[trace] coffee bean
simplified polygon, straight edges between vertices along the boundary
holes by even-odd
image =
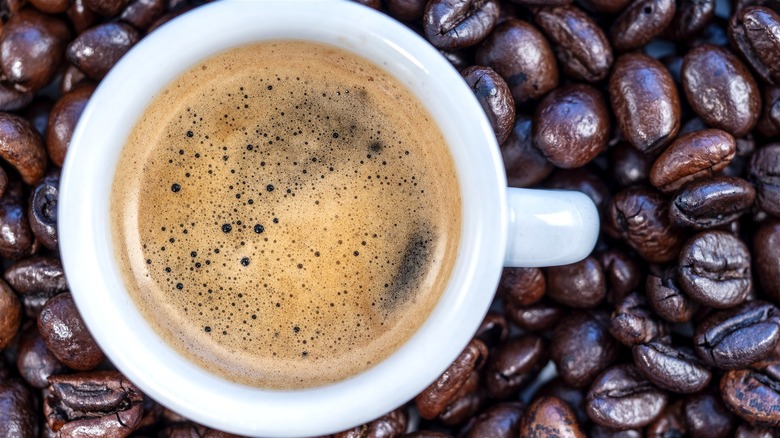
[[[645,436],[641,429],[615,429],[606,427],[596,424],[591,427],[590,434],[590,438],[641,438]]]
[[[368,423],[340,433],[333,434],[331,438],[351,438],[374,437],[399,437],[406,431],[408,422],[408,417],[404,409],[400,408]]]
[[[561,87],[552,91],[541,101],[536,110],[533,123],[533,142],[535,147],[541,151],[550,162],[561,168],[571,168],[583,166],[592,160],[606,148],[610,129],[610,123],[606,104],[601,94],[593,87],[582,84]]]
[[[609,330],[613,337],[623,344],[630,347],[639,344],[647,343],[666,336],[666,327],[660,322],[656,318],[654,314],[647,306],[647,302],[644,295],[635,292],[627,296],[620,302],[616,303],[615,309],[612,313],[610,321]]]
[[[34,93],[30,91],[20,91],[9,84],[0,83],[0,111],[14,111],[22,109],[29,105],[33,101]]]
[[[750,175],[757,188],[757,201],[759,206],[766,212],[776,217],[780,218],[780,143],[773,143],[760,149],[754,154],[750,163]]]
[[[476,417],[468,424],[464,427],[459,436],[465,438],[514,438],[519,436],[519,430],[523,407],[519,402],[497,404],[491,407]]]
[[[38,413],[36,398],[34,393],[18,379],[14,378],[7,378],[5,379],[0,379],[0,436],[11,438],[35,438],[39,436]]]
[[[756,300],[745,303],[732,309],[715,312],[706,317],[695,329],[693,340],[696,353],[705,363],[724,369],[736,369],[745,367],[769,354],[780,340],[780,315],[777,308],[768,303]]]
[[[755,427],[746,423],[744,423],[739,426],[735,432],[734,437],[737,438],[776,438],[780,437],[780,431],[775,428],[767,428]]]
[[[619,249],[609,249],[598,254],[597,256],[605,275],[607,286],[607,301],[613,304],[619,302],[626,296],[640,285],[642,281],[642,274],[639,265],[623,251]]]
[[[48,377],[67,372],[67,367],[59,361],[53,353],[49,350],[35,325],[31,325],[25,331],[20,340],[17,361],[17,367],[20,375],[25,379],[27,383],[36,388],[41,389],[45,388],[49,386]]]
[[[481,340],[488,348],[492,348],[498,344],[506,340],[509,334],[509,324],[504,316],[500,313],[490,311],[483,320],[474,336],[477,339]]]
[[[476,59],[478,64],[491,67],[506,81],[510,88],[516,104],[523,105],[534,99],[538,99],[557,86],[558,82],[558,72],[556,60],[551,48],[540,32],[527,22],[515,19],[511,19],[498,24],[477,50]]]
[[[427,4],[427,0],[386,0],[385,3],[389,14],[395,18],[402,21],[415,21],[423,17],[424,11]]]
[[[19,91],[36,91],[50,82],[56,74],[62,61],[62,51],[69,37],[69,32],[65,23],[61,20],[52,16],[45,15],[32,9],[25,9],[14,15],[4,26],[0,38],[0,67],[3,79],[14,84]]]
[[[745,244],[732,234],[722,231],[706,231],[696,235],[687,242],[681,251],[679,259],[679,283],[688,296],[702,304],[717,308],[729,308],[744,302],[752,288],[751,262],[749,250]]]
[[[780,380],[777,375],[754,369],[729,370],[721,379],[720,386],[722,398],[728,408],[745,420],[758,426],[780,427]]]
[[[544,274],[542,270],[538,268],[504,268],[498,290],[507,300],[511,300],[519,306],[527,306],[536,303],[545,295],[546,289],[546,282]]]
[[[521,389],[537,377],[539,372],[547,363],[549,359],[549,353],[546,340],[534,334],[525,334],[518,337],[511,337],[492,351],[488,360],[485,371],[485,381],[490,397],[497,399],[505,399],[516,394]]]
[[[607,207],[612,194],[609,188],[601,177],[587,167],[565,170],[560,169],[555,171],[552,176],[545,181],[546,187],[555,189],[580,191],[590,197],[596,206],[600,214],[603,215]]]
[[[590,82],[598,82],[605,78],[608,74],[613,61],[612,49],[605,34],[595,21],[580,9],[574,6],[553,7],[543,8],[536,11],[534,18],[536,23],[551,41],[556,53],[557,57],[563,68],[564,73],[575,79]]]
[[[547,273],[548,292],[549,297],[558,302],[567,306],[577,308],[587,308],[597,306],[604,298],[606,294],[606,283],[601,264],[594,258],[590,256],[581,261],[573,264],[548,268]]]
[[[679,95],[671,75],[661,63],[645,55],[637,53],[629,53],[619,57],[616,61],[609,80],[609,93],[612,111],[623,134],[630,143],[639,150],[646,153],[654,153],[673,140],[680,128],[681,112]]]
[[[2,319],[0,319],[0,351],[9,346],[16,336],[20,326],[21,320],[21,304],[18,298],[14,292],[4,281],[0,280],[0,315],[2,315]]]
[[[30,3],[37,9],[42,12],[50,14],[57,14],[62,13],[66,11],[69,5],[69,0],[30,0]]]
[[[97,80],[102,79],[119,59],[138,41],[140,37],[137,31],[130,26],[120,23],[106,23],[94,27],[82,33],[70,43],[67,49],[66,56],[73,65],[90,77]]]
[[[610,203],[606,220],[609,231],[616,237],[622,238],[626,243],[637,251],[641,257],[652,263],[664,263],[675,259],[683,242],[679,231],[671,226],[668,215],[668,204],[663,196],[650,188],[640,187],[630,187],[619,192],[614,196]]]
[[[651,167],[653,163],[652,157],[639,151],[627,142],[621,142],[609,150],[611,176],[617,184],[623,187],[644,183],[648,181]]]
[[[512,0],[512,2],[518,4],[526,6],[563,6],[570,5],[574,0]]]
[[[682,407],[683,407],[682,400],[677,401],[669,404],[661,415],[654,421],[647,426],[646,435],[649,438],[665,438],[682,437],[687,435],[687,428],[685,424]]]
[[[672,224],[683,227],[690,227],[698,230],[722,226],[736,220],[749,210],[755,200],[756,192],[752,185],[742,178],[723,176],[714,176],[709,178],[697,180],[684,185],[676,194],[670,205],[669,211]]]
[[[537,184],[546,178],[553,171],[554,167],[537,148],[533,146],[532,135],[532,118],[522,114],[517,114],[514,126],[507,140],[501,144],[500,148],[509,186],[514,187],[527,187]]]
[[[69,93],[82,85],[86,85],[91,83],[84,73],[74,66],[70,64],[68,64],[62,76],[60,87],[60,93],[63,95]]]
[[[691,349],[680,347],[676,347],[660,342],[654,341],[640,345],[635,345],[632,350],[635,365],[651,382],[663,389],[679,393],[694,393],[706,388],[710,381],[712,376],[710,371],[695,355]]]
[[[764,294],[775,303],[780,303],[780,264],[780,221],[775,220],[766,222],[759,227],[754,237],[754,265]]]
[[[610,30],[610,38],[612,45],[616,51],[626,51],[638,48],[646,44],[659,35],[670,25],[675,14],[675,0],[639,0],[633,2],[617,17]]]
[[[14,259],[27,256],[37,250],[37,244],[34,243],[34,236],[30,228],[27,216],[27,209],[24,203],[21,183],[17,181],[9,181],[8,186],[0,201],[0,236],[0,257]]]
[[[497,23],[499,12],[499,5],[497,0],[430,0],[425,9],[423,19],[425,37],[436,47],[444,49],[454,49],[472,46],[484,40]]]
[[[95,24],[100,18],[97,13],[90,9],[84,4],[85,0],[72,0],[71,4],[66,13],[72,24],[76,34],[80,34]]]
[[[626,428],[643,427],[662,414],[667,402],[667,394],[647,381],[635,366],[624,364],[608,368],[597,377],[586,396],[586,407],[588,415],[594,422],[603,426],[622,429]]]
[[[452,436],[448,434],[442,432],[425,430],[420,430],[403,435],[404,438],[452,438]]]
[[[677,270],[675,266],[670,266],[664,269],[656,268],[652,269],[646,280],[645,289],[650,307],[662,318],[670,322],[678,323],[682,323],[690,321],[696,306],[683,292],[677,280]]]
[[[505,315],[512,323],[525,330],[536,332],[551,329],[565,314],[564,310],[558,305],[548,301],[543,300],[535,304],[528,306],[520,306],[511,301],[505,302]]]
[[[581,426],[585,426],[590,420],[585,411],[585,407],[584,403],[585,397],[583,390],[575,388],[567,384],[559,377],[555,377],[543,385],[536,394],[535,397],[546,396],[554,397],[564,402],[571,410],[574,414],[577,421]]]
[[[466,68],[461,73],[482,107],[493,129],[499,144],[504,143],[512,131],[515,121],[515,106],[509,87],[499,75],[489,67],[476,66]]]
[[[46,152],[41,137],[27,120],[19,116],[7,113],[0,112],[0,157],[17,170],[26,184],[33,184],[44,175],[47,163]]]
[[[656,159],[650,173],[650,182],[662,192],[671,192],[678,189],[687,182],[706,177],[725,168],[735,156],[736,150],[736,142],[732,136],[724,131],[716,129],[709,129],[681,135]]]
[[[117,15],[131,0],[83,0],[86,7],[100,15],[107,17],[112,17]]]
[[[765,86],[762,101],[764,105],[762,115],[757,125],[758,131],[766,137],[772,137],[780,135],[780,86]]]
[[[711,393],[702,393],[689,396],[684,400],[684,412],[687,428],[689,433],[692,438],[727,438],[731,436],[735,426],[735,422],[733,417],[726,408],[718,395]]]
[[[62,167],[70,142],[71,138],[79,118],[95,88],[93,85],[84,85],[68,93],[63,95],[57,102],[52,109],[46,134],[46,145],[49,156],[54,163],[58,166]]]
[[[165,12],[165,4],[164,0],[132,0],[121,13],[119,17],[120,20],[129,24],[136,28],[142,30],[146,29]]]
[[[705,44],[689,51],[685,56],[682,70],[683,90],[694,112],[710,126],[727,131],[735,137],[741,137],[748,133],[756,124],[761,111],[761,100],[757,84],[748,70],[737,57],[725,48]]]
[[[62,293],[48,300],[42,310],[38,318],[38,329],[46,344],[59,360],[69,367],[78,370],[92,370],[103,361],[104,355],[85,325],[77,309],[70,293]]]
[[[58,247],[57,220],[57,206],[59,179],[59,171],[46,176],[34,189],[30,199],[28,215],[29,217],[31,230],[40,243],[47,248],[56,251]]]
[[[68,287],[65,277],[63,268],[60,260],[56,258],[44,256],[35,256],[20,260],[6,268],[3,277],[16,291],[23,295],[39,292],[49,293],[53,296],[60,293],[67,291]]]
[[[583,438],[586,436],[582,431],[572,411],[564,402],[557,398],[553,397],[539,397],[531,404],[523,415],[520,425],[520,436],[531,438],[565,437],[576,438]]]
[[[436,420],[445,426],[452,427],[461,425],[476,415],[486,403],[488,396],[479,373],[475,371],[471,373],[465,384],[460,388],[451,401],[438,416]]]
[[[614,362],[618,355],[618,344],[608,331],[609,319],[608,315],[601,310],[591,312],[573,312],[569,317],[562,319],[554,329],[550,345],[551,357],[556,366],[558,373],[564,382],[576,388],[582,388],[588,386],[599,373]]]
[[[729,35],[734,47],[736,47],[761,78],[772,84],[780,84],[780,15],[771,9],[760,6],[750,6],[743,9],[740,13],[733,16],[728,27]]]
[[[675,14],[670,24],[666,30],[665,34],[674,40],[681,41],[696,35],[703,30],[708,23],[714,18],[716,10],[716,0],[678,0]]]

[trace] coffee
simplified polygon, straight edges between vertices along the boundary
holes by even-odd
[[[352,376],[374,365],[398,349],[426,320],[447,284],[456,257],[461,226],[459,189],[453,162],[439,128],[416,97],[389,74],[365,60],[339,49],[305,42],[284,41],[249,45],[227,51],[200,63],[169,84],[152,102],[134,128],[123,150],[112,188],[111,213],[115,250],[131,297],[149,323],[173,349],[206,369],[234,381],[266,388],[301,388],[322,385]]]

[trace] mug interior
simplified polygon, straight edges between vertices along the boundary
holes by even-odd
[[[60,183],[59,232],[64,268],[77,305],[95,339],[116,367],[147,394],[169,408],[210,427],[244,435],[299,436],[332,433],[376,418],[411,399],[442,373],[466,345],[489,308],[502,266],[507,237],[506,182],[494,134],[474,95],[454,68],[428,43],[393,19],[354,3],[336,0],[312,1],[246,1],[226,0],[201,7],[176,19],[146,37],[118,63],[97,89],[82,115],[72,140]],[[385,69],[413,91],[440,126],[455,163],[462,197],[462,228],[460,248],[448,286],[428,319],[413,337],[386,360],[356,376],[328,386],[290,391],[267,390],[243,386],[213,375],[185,360],[158,337],[136,308],[127,292],[115,261],[109,213],[111,188],[121,149],[135,122],[158,92],[174,78],[203,59],[227,49],[259,40],[307,40],[333,45],[362,56]]]

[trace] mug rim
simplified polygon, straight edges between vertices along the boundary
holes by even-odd
[[[452,362],[470,340],[489,307],[502,269],[507,237],[506,180],[494,133],[476,98],[456,70],[425,40],[393,19],[361,5],[341,0],[253,1],[226,0],[203,6],[176,18],[147,36],[120,60],[94,92],[76,127],[62,172],[58,210],[61,256],[74,299],[90,332],[115,366],[144,392],[162,404],[198,422],[217,429],[245,435],[301,436],[336,432],[373,419],[405,403],[435,380]],[[455,265],[447,287],[426,322],[403,346],[379,364],[351,378],[321,387],[285,391],[254,388],[230,382],[189,363],[156,335],[137,309],[126,291],[114,257],[108,204],[119,153],[131,128],[158,91],[196,63],[212,55],[249,42],[277,39],[299,39],[320,42],[326,33],[341,48],[373,61],[407,85],[437,120],[455,161],[462,198],[463,231]],[[399,380],[398,366],[410,374]],[[441,117],[450,117],[444,127]]]

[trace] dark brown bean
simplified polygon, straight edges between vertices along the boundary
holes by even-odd
[[[0,314],[2,317],[0,320],[0,350],[6,348],[15,338],[21,323],[21,303],[14,292],[4,281],[0,280]]]
[[[63,95],[72,91],[81,85],[89,84],[91,82],[84,73],[74,66],[70,64],[68,64],[64,71],[60,85],[60,93]]]
[[[642,429],[615,429],[606,427],[596,424],[591,427],[590,436],[592,438],[641,438],[645,436]]]
[[[526,6],[563,6],[570,5],[574,0],[510,0],[514,3]]]
[[[711,175],[725,168],[735,156],[736,150],[736,143],[733,137],[726,132],[718,129],[709,129],[680,135],[657,159],[653,165],[650,175],[650,182],[661,191],[670,192],[677,190],[687,182]]]
[[[585,435],[581,429],[572,410],[562,401],[555,397],[539,397],[534,400],[523,415],[520,426],[520,436],[530,438],[547,438],[552,437],[585,438]]]
[[[631,2],[631,0],[578,0],[586,9],[594,11],[598,13],[607,14],[617,14],[624,10]]]
[[[681,117],[680,99],[674,81],[666,68],[660,62],[640,53],[630,53],[621,56],[617,59],[609,80],[609,92],[612,111],[623,134],[630,143],[639,150],[646,153],[654,153],[674,139],[680,127]]]
[[[613,337],[623,344],[630,347],[639,344],[648,343],[652,341],[666,336],[666,329],[664,325],[658,321],[654,313],[648,308],[646,299],[644,295],[635,292],[625,297],[622,301],[617,303],[611,315],[609,330]]]
[[[715,17],[716,0],[678,0],[675,14],[665,33],[670,39],[681,41],[696,35],[703,30],[710,21]]]
[[[743,9],[739,14],[735,14],[730,21],[729,34],[733,46],[737,48],[752,67],[764,80],[772,84],[780,84],[780,15],[771,9],[760,6],[750,6]]]
[[[48,123],[49,114],[54,104],[54,101],[45,97],[41,97],[34,100],[32,104],[25,108],[21,114],[27,119],[38,134],[42,136],[45,134],[46,127]]]
[[[80,34],[93,25],[101,18],[92,10],[85,6],[84,1],[86,0],[72,0],[72,3],[66,12],[66,14],[70,20],[77,35]]]
[[[103,361],[104,355],[85,325],[76,307],[71,294],[63,293],[48,300],[42,310],[38,318],[38,329],[46,344],[59,360],[69,367],[78,370],[92,370]]]
[[[757,125],[758,132],[767,137],[772,137],[780,135],[780,86],[765,86],[762,102],[764,106],[762,115]]]
[[[107,17],[112,17],[117,15],[131,0],[83,0],[86,7],[100,15]]]
[[[386,0],[385,3],[389,14],[395,18],[402,21],[414,21],[422,18],[425,8],[427,4],[427,0]]]
[[[132,0],[119,16],[119,19],[137,28],[142,30],[146,29],[165,12],[165,4],[164,0]]]
[[[585,393],[580,389],[575,388],[567,384],[559,377],[555,377],[543,385],[535,395],[535,397],[544,396],[550,396],[555,397],[566,403],[573,412],[578,422],[583,426],[590,422],[590,420],[585,411],[584,401],[585,397]]]
[[[612,195],[611,191],[602,178],[587,167],[582,167],[575,169],[559,169],[554,172],[552,176],[545,181],[546,186],[553,189],[572,190],[580,191],[590,197],[596,206],[601,216],[603,216]]]
[[[0,379],[0,436],[11,438],[37,438],[39,433],[39,427],[38,423],[39,419],[36,399],[35,394],[18,379]]]
[[[0,111],[15,111],[24,108],[32,102],[34,94],[32,91],[19,91],[10,84],[6,83],[0,83]]]
[[[758,150],[752,157],[749,168],[751,178],[757,189],[757,203],[765,212],[776,217],[780,218],[780,143],[773,143]]]
[[[697,305],[685,295],[682,290],[677,281],[677,271],[675,266],[670,266],[665,269],[654,268],[647,277],[645,288],[649,304],[660,317],[668,321],[676,323],[682,323],[690,321]]]
[[[506,340],[509,334],[509,325],[503,314],[491,311],[485,316],[474,337],[485,343],[488,348],[492,348],[498,344]]]
[[[519,306],[512,301],[505,302],[505,314],[508,319],[517,326],[525,330],[536,332],[550,329],[564,316],[565,312],[559,305],[543,300],[530,306]]]
[[[646,435],[649,438],[674,438],[686,436],[687,432],[682,410],[682,399],[668,405],[661,416],[647,426]]]
[[[758,370],[750,369],[731,370],[722,376],[720,387],[723,400],[729,409],[747,421],[758,426],[780,427],[780,382],[776,376],[770,376]]]
[[[596,311],[594,312],[574,312],[568,318],[562,319],[554,329],[550,347],[552,360],[555,362],[558,373],[564,382],[576,388],[582,388],[588,386],[598,374],[618,358],[618,343],[608,332],[609,318],[605,312]]]
[[[684,412],[687,428],[689,433],[692,438],[726,438],[731,437],[735,424],[734,418],[728,411],[717,394],[710,393],[702,393],[689,396],[684,400]]]
[[[81,114],[95,89],[95,85],[83,85],[68,93],[63,95],[57,102],[52,109],[46,133],[46,146],[50,159],[58,166],[62,166],[68,149],[71,138]]]
[[[483,41],[497,23],[499,12],[499,5],[497,0],[430,0],[425,9],[423,19],[425,36],[435,47],[443,49],[454,49],[472,46]]]
[[[747,423],[744,423],[739,426],[735,432],[734,438],[776,438],[780,437],[780,430],[777,430],[777,428],[765,428],[755,427]]]
[[[655,37],[660,35],[671,23],[676,11],[675,0],[639,0],[631,3],[614,22],[610,30],[610,39],[615,50],[621,52],[636,49],[648,43]]]
[[[541,33],[530,24],[520,20],[510,19],[499,24],[477,50],[476,59],[478,64],[491,67],[506,81],[510,88],[516,104],[522,105],[533,99],[538,99],[557,86],[558,82],[558,72],[556,60],[552,50]]]
[[[624,364],[609,368],[599,375],[593,383],[586,397],[586,407],[588,415],[595,423],[608,427],[624,429],[645,426],[662,414],[667,402],[667,394],[654,386],[646,380],[635,366]]]
[[[519,436],[519,426],[524,407],[518,402],[503,403],[492,406],[475,418],[468,424],[464,428],[459,436],[463,438],[514,438]]]
[[[475,371],[470,374],[465,384],[461,387],[447,406],[439,415],[436,420],[447,427],[459,426],[466,422],[480,411],[485,404],[488,398],[487,391],[484,387],[479,373]]]
[[[688,101],[695,113],[710,126],[724,130],[736,137],[743,137],[756,125],[761,109],[761,97],[756,83],[749,71],[740,60],[727,49],[709,44],[705,44],[689,51],[685,56],[682,69],[683,88]]]
[[[31,325],[23,334],[20,341],[16,365],[20,375],[32,386],[39,389],[47,388],[49,385],[48,377],[67,372],[67,367],[59,361],[53,353],[48,348],[39,333],[35,325]]]
[[[543,271],[538,268],[504,268],[498,290],[508,300],[510,300],[520,306],[528,306],[537,302],[545,295],[546,289],[546,280]]]
[[[754,265],[765,296],[766,296],[776,304],[780,304],[780,264],[780,221],[776,220],[766,222],[759,227],[754,237]]]
[[[27,216],[27,209],[24,203],[21,183],[17,181],[9,181],[8,187],[0,200],[0,257],[15,259],[27,256],[33,253],[37,250],[37,244],[34,243],[34,236],[29,226],[29,222]]]
[[[750,209],[756,197],[756,192],[752,185],[744,179],[725,176],[714,176],[685,184],[676,194],[669,208],[671,222],[675,225],[700,229],[712,228],[724,225],[737,219]]]
[[[47,157],[41,137],[27,120],[19,116],[7,113],[0,112],[0,157],[16,169],[26,184],[33,184],[44,175],[47,163]]]
[[[480,103],[493,129],[499,144],[504,143],[511,133],[515,123],[515,107],[511,92],[505,81],[491,68],[480,66],[471,66],[462,71],[462,75]]]
[[[50,250],[56,251],[58,247],[57,218],[57,207],[59,179],[59,172],[54,172],[45,177],[33,190],[30,198],[28,215],[30,223],[31,230],[40,243]]]
[[[580,9],[574,6],[546,7],[535,12],[535,21],[540,28],[551,41],[556,53],[565,73],[575,79],[590,82],[596,82],[605,78],[608,74],[613,61],[612,49],[606,36],[597,23]]]
[[[642,281],[640,267],[636,261],[630,257],[624,251],[617,249],[609,249],[598,254],[598,258],[602,266],[607,282],[607,301],[613,304],[619,302],[627,295],[638,287]]]
[[[549,353],[546,340],[534,334],[525,334],[518,337],[510,338],[504,343],[495,348],[491,353],[485,369],[485,384],[491,397],[497,399],[505,399],[516,394],[520,390],[536,378],[539,372],[547,363],[549,359]]]
[[[119,59],[138,41],[140,37],[137,31],[130,26],[122,23],[106,23],[94,27],[84,32],[71,42],[67,49],[66,55],[69,61],[88,76],[97,80],[102,79]]]
[[[578,84],[558,88],[549,93],[539,104],[534,115],[533,128],[533,142],[535,147],[542,152],[549,161],[560,168],[573,168],[583,166],[592,160],[606,148],[610,130],[610,121],[606,104],[600,92],[588,85]]]
[[[333,434],[331,438],[346,438],[381,437],[394,438],[399,437],[407,430],[408,418],[405,409],[399,408],[383,416],[368,423],[340,433]],[[219,438],[215,435],[214,438]]]
[[[654,384],[669,391],[680,393],[693,393],[703,390],[710,382],[712,375],[708,368],[696,357],[693,351],[687,348],[674,347],[660,342],[651,342],[643,345],[635,345],[632,350],[635,365]]]
[[[52,295],[67,291],[68,287],[65,277],[63,268],[60,260],[56,258],[43,256],[35,256],[20,260],[8,267],[4,273],[4,279],[18,292],[23,295],[38,292],[46,292]]]
[[[532,135],[532,118],[522,114],[517,114],[513,129],[508,138],[500,147],[509,186],[514,187],[527,187],[537,184],[546,178],[553,171],[554,167],[537,148],[533,146]]]
[[[66,11],[69,5],[69,0],[30,0],[30,3],[37,9],[42,12],[49,14],[57,14],[62,13]]]
[[[609,152],[611,174],[616,183],[623,187],[639,184],[648,181],[650,172],[653,162],[652,156],[639,151],[628,142],[622,141],[615,146],[611,148]]]
[[[580,308],[596,307],[606,296],[606,283],[601,264],[594,258],[590,256],[574,264],[547,268],[547,292],[550,298],[569,307]]]

